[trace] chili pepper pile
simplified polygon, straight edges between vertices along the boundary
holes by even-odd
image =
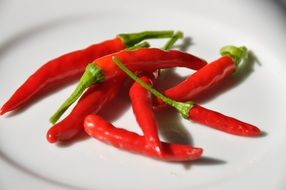
[[[247,58],[248,53],[245,47],[226,46],[221,49],[221,57],[212,62],[208,63],[203,59],[189,53],[176,50],[169,50],[179,38],[183,38],[183,32],[165,31],[145,31],[145,32],[126,34],[119,34],[116,38],[92,45],[84,49],[75,51],[65,54],[46,63],[27,79],[16,91],[0,110],[0,115],[18,109],[27,104],[37,95],[59,82],[69,83],[71,78],[78,78],[79,82],[75,90],[51,117],[50,122],[54,125],[47,131],[47,140],[52,143],[71,140],[81,132],[84,131],[89,135],[99,140],[121,149],[145,155],[154,158],[167,161],[187,161],[197,159],[201,157],[203,149],[187,145],[162,142],[158,134],[158,129],[154,112],[159,109],[167,109],[167,107],[173,107],[179,111],[184,118],[231,134],[243,136],[260,136],[259,128],[234,118],[206,108],[195,103],[194,100],[210,88],[223,80],[227,80],[243,60]],[[144,135],[142,136],[122,128],[117,128],[100,116],[98,112],[109,102],[116,97],[119,91],[129,78],[135,79],[134,83],[130,86],[129,93],[130,100],[136,120]],[[172,67],[185,67],[196,71],[182,82],[161,93],[152,87],[157,82],[161,72]],[[148,43],[142,41],[148,39],[157,39],[160,38],[170,38],[163,48],[150,48]],[[70,113],[61,121],[57,122],[61,116],[75,101],[76,104]]]

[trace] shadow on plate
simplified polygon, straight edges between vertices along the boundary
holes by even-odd
[[[83,131],[82,131],[73,138],[72,139],[67,141],[63,141],[57,142],[55,143],[57,147],[62,148],[67,148],[75,144],[75,143],[79,143],[87,140],[91,137],[88,135]]]
[[[218,165],[222,165],[227,164],[227,161],[221,159],[205,156],[200,157],[199,159],[191,161],[179,162],[168,162],[171,164],[182,165],[186,170],[190,170],[192,167],[193,166],[209,166],[209,167]]]
[[[201,166],[209,166],[222,165],[228,163],[224,160],[210,157],[203,156],[197,160],[192,161],[188,162],[183,162],[182,164],[186,170],[192,169],[191,168],[191,167],[196,165]]]
[[[285,18],[286,16],[286,0],[276,0],[272,1],[274,2],[284,15]]]
[[[166,142],[181,144],[186,144],[193,145],[193,140],[189,131],[182,123],[182,115],[178,114],[176,110],[172,109],[165,108],[165,109],[155,112],[155,116],[157,121],[160,135]]]

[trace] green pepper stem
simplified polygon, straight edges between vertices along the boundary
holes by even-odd
[[[58,120],[67,109],[73,104],[90,85],[94,83],[99,83],[104,81],[104,76],[101,69],[97,65],[96,67],[96,63],[91,63],[87,65],[87,66],[84,73],[81,78],[76,88],[73,92],[58,109],[52,116],[49,120],[52,124],[56,123]],[[128,50],[135,50],[144,47],[150,47],[149,43],[145,42],[141,43],[129,48]]]
[[[188,118],[189,114],[189,111],[192,107],[194,103],[192,102],[185,102],[187,103],[175,101],[165,96],[158,91],[153,88],[149,85],[144,82],[134,73],[130,70],[117,58],[113,56],[112,58],[115,64],[131,78],[134,80],[143,87],[159,98],[165,103],[177,109],[181,114],[184,118]]]
[[[248,52],[247,48],[243,46],[239,47],[234,46],[230,45],[226,46],[225,46],[220,49],[220,53],[222,56],[226,55],[230,56],[235,64],[238,65],[243,59],[247,59],[248,57]]]
[[[144,41],[144,42],[137,44],[131,47],[125,49],[131,51],[136,50],[140,48],[146,48],[150,47],[150,44],[148,42]]]
[[[52,116],[49,121],[53,124],[54,124],[69,107],[72,104],[79,98],[86,88],[87,88],[92,84],[96,82],[101,82],[104,80],[104,76],[101,69],[93,63],[89,63],[91,64],[88,64],[83,75],[82,76],[76,88],[70,96],[66,100],[58,109]]]
[[[117,35],[122,41],[125,45],[127,47],[131,47],[140,42],[147,39],[151,39],[166,38],[172,37],[172,36],[174,33],[174,31],[168,30],[164,31],[145,31],[137,33],[129,33],[121,34]]]
[[[177,40],[183,38],[184,34],[183,36],[183,32],[179,31],[177,31],[167,42],[162,49],[164,50],[168,50],[174,45]]]
[[[173,35],[165,44],[162,49],[164,50],[168,50],[172,48],[172,47],[178,39],[183,38],[184,35],[183,34],[181,31],[177,31],[177,32],[173,34]],[[158,74],[160,74],[162,70],[157,70]]]

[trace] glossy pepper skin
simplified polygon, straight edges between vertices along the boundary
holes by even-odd
[[[153,151],[162,156],[163,152],[162,151],[162,147],[158,134],[158,130],[156,120],[153,112],[153,108],[152,94],[141,86],[135,82],[134,82],[129,91],[130,101],[131,99],[132,107],[133,111],[136,118],[137,122],[142,130],[145,138],[146,142]],[[152,77],[154,80],[154,76],[142,76],[140,79],[146,83],[152,86]]]
[[[58,81],[65,80],[68,78],[80,77],[84,71],[87,64],[100,57],[122,50],[126,47],[118,37],[114,39],[105,41],[101,43],[93,45],[81,50],[71,52],[63,55],[48,62],[41,67],[34,73],[20,86],[6,103],[2,107],[0,111],[1,115],[9,111],[11,111],[20,107],[38,93],[46,87],[58,82]]]
[[[55,125],[51,127],[47,133],[47,140],[51,143],[58,141],[67,141],[73,139],[79,132],[83,131],[83,121],[86,115],[93,113],[97,113],[104,105],[107,100],[107,102],[115,97],[123,83],[126,77],[119,77],[111,80],[107,82],[103,85],[96,84],[89,87],[84,93],[71,112],[63,120],[59,122]],[[149,47],[149,43],[144,42],[134,46],[128,49],[135,49],[143,47]]]
[[[160,156],[162,157],[164,153],[163,152],[161,143],[159,138],[157,125],[153,110],[153,98],[151,93],[147,90],[135,82],[134,82],[129,91],[129,95],[131,100],[133,111],[136,118],[137,122],[142,130],[147,144]],[[140,79],[151,86],[153,86],[153,82],[158,76],[160,71],[158,70],[152,73],[142,73]],[[183,38],[183,32],[177,31],[167,42],[162,49],[165,50],[169,50],[175,43],[178,39]]]
[[[222,114],[202,107],[197,105],[193,102],[189,101],[190,102],[182,102],[176,101],[170,98],[165,96],[147,84],[143,81],[134,73],[125,66],[120,60],[115,57],[114,61],[117,66],[130,77],[143,87],[149,91],[158,98],[160,98],[164,103],[173,107],[179,111],[184,118],[187,119],[192,120],[219,130],[229,133],[242,136],[260,136],[260,129],[252,125],[238,120]]]
[[[84,119],[88,114],[95,113],[99,112],[103,106],[114,98],[118,93],[124,81],[124,78],[115,78],[102,84],[96,84],[90,87],[84,94],[80,99],[69,115],[65,118],[50,128],[47,133],[47,140],[51,143],[58,141],[67,141],[73,138],[83,130],[83,125]]]
[[[197,148],[187,145],[172,144],[161,142],[164,152],[164,156],[162,157],[155,153],[150,146],[146,143],[145,138],[137,134],[121,128],[117,128],[105,120],[101,117],[93,114],[86,117],[84,123],[84,128],[87,134],[103,142],[111,145],[117,148],[135,153],[142,154],[153,158],[162,160],[167,161],[187,161],[199,159],[201,155],[203,150],[201,148]]]
[[[210,110],[198,105],[194,104],[190,110],[189,111],[189,115],[188,119],[192,120],[193,121],[213,128],[219,130],[232,134],[242,136],[259,136],[261,132],[259,128],[250,124],[241,121],[232,117],[227,116],[215,111]]]
[[[93,61],[98,58],[112,53],[117,52],[126,48],[131,47],[140,42],[146,39],[161,38],[167,38],[173,36],[173,31],[144,31],[144,32],[125,34],[120,34],[116,37],[112,39],[104,41],[100,43],[92,45],[84,49],[79,50],[68,53],[65,54],[48,62],[41,67],[28,78],[15,92],[10,98],[2,107],[0,110],[0,116],[7,112],[17,109],[30,100],[42,91],[47,88],[53,88],[54,84],[64,81],[66,84],[70,80],[81,76],[83,73],[87,65]]]
[[[64,141],[72,139],[75,135],[64,135],[66,134],[70,134],[69,130],[70,131],[74,131],[71,129],[75,130],[73,134],[77,134],[78,132],[76,131],[82,131],[81,128],[83,128],[83,120],[85,116],[94,112],[94,110],[96,114],[98,110],[98,106],[95,105],[96,101],[97,98],[101,99],[98,93],[96,92],[97,88],[92,86],[83,94],[83,95],[72,111],[66,118],[55,125],[49,130],[47,136],[49,141],[51,142],[60,141]],[[181,32],[176,32],[168,42],[166,48],[168,48],[175,42],[177,38],[182,37]],[[145,42],[138,44],[127,49],[128,50],[135,50],[144,47],[149,47],[149,44]],[[119,91],[120,86],[122,86],[123,81],[122,83],[123,78],[117,78],[122,82],[114,82],[114,92]],[[105,94],[101,93],[102,96],[105,96]],[[59,137],[61,138],[56,138]]]
[[[210,88],[212,86],[218,83],[232,74],[236,69],[236,65],[233,61],[231,57],[227,56],[222,56],[222,57],[213,62],[210,63],[197,71],[183,81],[177,85],[171,88],[164,91],[164,95],[178,101],[187,101],[192,100],[197,97],[206,90]]]
[[[115,77],[126,76],[116,65],[113,61],[113,57],[117,57],[124,61],[124,62],[128,68],[134,71],[143,72],[149,72],[151,73],[159,69],[174,67],[185,67],[197,70],[201,68],[206,65],[206,61],[203,60],[191,54],[175,50],[170,50],[166,51],[156,48],[142,48],[135,50],[125,50],[108,55],[95,60],[94,62],[88,65],[79,83],[73,92],[57,110],[50,119],[51,123],[55,123],[58,119],[68,108],[72,104],[79,98],[86,88],[92,84],[110,80]]]
[[[95,65],[102,70],[104,77],[104,81],[109,79],[121,75],[121,76],[125,74],[113,63],[112,57],[116,57],[124,62],[129,69],[133,71],[139,71],[154,72],[155,70],[167,68],[178,67],[184,67],[192,69],[197,70],[203,67],[207,64],[206,61],[191,54],[183,52],[176,50],[169,50],[167,51],[156,48],[139,48],[141,49],[129,51],[127,50],[114,53],[107,56],[102,57],[94,61]]]
[[[221,57],[211,63],[207,64],[207,65],[188,77],[182,82],[175,86],[165,91],[164,95],[178,101],[187,101],[192,100],[203,92],[208,89],[212,86],[218,83],[229,76],[235,71],[237,67],[240,62],[248,57],[248,52],[247,48],[243,46],[242,47],[230,46],[224,46],[220,51]]]

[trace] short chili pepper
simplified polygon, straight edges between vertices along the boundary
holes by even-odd
[[[203,92],[208,89],[212,86],[218,83],[232,74],[236,69],[239,63],[245,58],[247,58],[247,50],[245,47],[225,46],[220,50],[222,57],[208,64],[204,67],[199,70],[188,77],[183,81],[177,85],[171,88],[164,91],[164,95],[178,101],[185,101],[192,100],[197,97]]]
[[[125,50],[96,59],[95,61],[87,66],[86,70],[74,92],[71,95],[60,107],[56,112],[50,119],[53,124],[64,112],[69,106],[77,100],[87,87],[94,83],[105,81],[117,76],[124,76],[121,70],[116,66],[112,60],[112,57],[115,56],[119,58],[124,61],[129,68],[134,71],[141,71],[152,72],[158,69],[174,67],[175,66],[185,67],[197,70],[201,68],[206,65],[206,61],[203,60],[195,56],[181,51],[173,50],[166,51],[156,48],[143,48],[136,50]]]
[[[72,139],[83,130],[83,123],[84,119],[88,114],[95,113],[99,112],[103,106],[114,98],[120,89],[126,77],[119,77],[110,80],[103,84],[95,84],[91,86],[86,90],[70,113],[62,120],[50,128],[47,133],[47,140],[51,143],[58,141],[67,141]],[[149,45],[146,41],[136,45],[127,49],[131,50],[144,47],[149,47]]]
[[[54,84],[64,80],[65,84],[72,78],[80,77],[84,71],[86,66],[91,62],[98,58],[112,53],[117,52],[126,48],[131,47],[136,44],[145,39],[160,38],[168,38],[172,36],[174,32],[172,31],[145,31],[145,32],[125,34],[121,34],[117,35],[114,39],[109,40],[96,44],[90,46],[84,49],[71,52],[63,55],[48,62],[41,67],[28,78],[15,92],[10,98],[2,107],[0,110],[0,116],[7,112],[14,110],[20,107],[26,103],[46,88],[55,86]]]
[[[146,144],[145,138],[141,136],[136,133],[120,128],[115,127],[100,116],[94,114],[92,115],[88,115],[85,119],[84,124],[84,128],[87,134],[101,141],[111,145],[117,148],[129,151],[135,153],[142,154],[153,158],[162,160],[167,161],[188,161],[198,159],[201,155],[203,151],[201,148],[196,148],[189,145],[172,144],[163,142],[161,142],[164,152],[164,156],[162,157],[155,153],[148,144]]]
[[[242,136],[256,136],[260,135],[260,129],[252,125],[238,120],[220,113],[209,110],[197,105],[193,102],[189,101],[190,102],[181,102],[175,101],[165,96],[138,78],[134,72],[130,71],[117,57],[113,57],[114,62],[129,76],[157,97],[161,99],[164,103],[173,107],[177,109],[181,113],[184,118],[203,124],[216,129],[229,133]]]

